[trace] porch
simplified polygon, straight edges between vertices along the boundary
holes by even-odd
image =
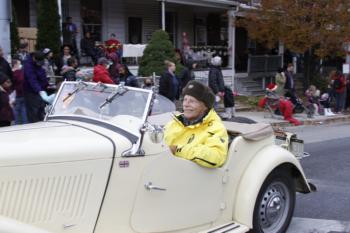
[[[96,41],[106,41],[111,33],[115,33],[120,41],[128,47],[148,44],[153,31],[163,28],[167,31],[175,48],[181,49],[186,45],[181,34],[186,31],[188,44],[197,57],[202,69],[197,72],[199,78],[205,77],[207,73],[206,69],[211,56],[218,55],[222,57],[223,61],[226,84],[233,86],[233,80],[237,78],[238,82],[241,78],[258,77],[262,76],[267,72],[275,72],[277,68],[282,66],[282,57],[267,55],[258,56],[262,54],[270,54],[269,51],[263,50],[253,41],[249,39],[245,29],[233,27],[234,18],[241,16],[235,15],[234,8],[241,1],[225,0],[152,0],[102,0],[98,1],[92,0],[60,0],[62,20],[70,15],[79,29],[77,37],[78,43],[86,30],[91,32]],[[26,26],[36,28],[36,0],[25,0],[26,4],[22,4],[23,1],[13,0],[26,6],[29,13],[22,15],[27,15]],[[142,54],[123,59],[132,65],[136,65],[133,70],[137,72],[138,60]],[[252,89],[260,85],[263,91],[265,78],[260,78]],[[18,21],[23,22],[23,18]],[[126,56],[129,51],[125,51]]]

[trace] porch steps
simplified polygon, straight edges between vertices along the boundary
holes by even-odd
[[[249,77],[239,78],[235,79],[235,88],[239,95],[250,96],[260,96],[265,94],[265,90],[262,87],[262,83],[256,80],[253,80],[251,77],[247,76]]]
[[[243,233],[248,231],[249,229],[249,228],[243,225],[240,225],[234,222],[230,222],[219,226],[217,226],[211,229],[199,232],[200,233]]]
[[[259,74],[249,75],[246,73],[237,73],[235,76],[235,90],[239,95],[250,96],[257,96],[264,95],[265,93],[265,88],[263,88],[263,83],[269,81],[266,77],[264,81],[263,82],[262,74]],[[208,70],[205,70],[201,71],[197,71],[195,72],[196,80],[198,80],[206,84],[208,84]],[[232,81],[231,70],[223,69],[222,72],[223,70],[224,81],[226,86],[232,86]]]

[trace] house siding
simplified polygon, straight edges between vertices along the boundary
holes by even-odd
[[[127,26],[128,21],[128,17],[138,17],[142,18],[142,43],[148,43],[150,39],[153,32],[161,28],[160,23],[161,18],[160,17],[160,2],[152,0],[144,1],[132,0],[128,0],[126,6],[125,11],[126,33],[125,38],[127,42],[128,32],[127,33],[128,24]]]
[[[142,18],[142,33],[143,37],[142,39],[142,43],[148,43],[150,39],[153,32],[161,28],[161,6],[159,2],[155,0],[142,1],[136,0],[128,0],[125,6],[125,41],[127,41],[128,35],[127,28],[128,17],[138,17]],[[172,12],[176,13],[177,17],[177,43],[176,47],[181,47],[182,43],[182,32],[187,32],[189,41],[192,45],[194,36],[193,31],[193,27],[194,13],[191,7],[182,5],[174,4],[166,4],[165,6],[166,12]]]
[[[29,0],[29,19],[30,27],[37,27],[37,5],[36,0]]]
[[[103,28],[102,29],[102,38],[103,38],[107,39],[111,33],[115,33],[118,39],[119,40],[123,43],[125,43],[126,33],[125,34],[126,29],[125,14],[125,3],[124,1],[120,0],[102,0],[102,10],[103,14],[102,21]],[[129,1],[125,1],[128,3],[129,3]]]
[[[80,49],[80,45],[79,44],[80,40],[83,36],[81,32],[82,32],[82,30],[81,23],[82,23],[80,11],[80,0],[69,0],[69,6],[68,4],[69,11],[69,15],[66,15],[72,17],[72,21],[76,24],[79,33],[77,34],[76,39],[78,49]],[[66,18],[62,18],[62,22],[64,22]]]

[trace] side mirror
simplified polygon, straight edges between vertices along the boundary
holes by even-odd
[[[153,143],[161,143],[164,137],[164,131],[162,127],[157,125],[153,125],[147,122],[146,122],[141,129],[141,132],[145,133],[146,132],[147,132],[150,139]]]
[[[157,144],[162,142],[164,137],[164,131],[162,127],[158,126],[153,126],[154,129],[148,132],[150,138],[153,143],[157,143]]]

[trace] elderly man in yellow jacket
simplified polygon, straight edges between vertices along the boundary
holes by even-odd
[[[190,81],[183,90],[183,113],[175,116],[165,127],[165,141],[174,155],[195,162],[200,165],[206,167],[213,168],[222,166],[225,162],[227,157],[228,143],[228,137],[227,132],[220,118],[214,110],[213,107],[215,99],[215,96],[209,88],[200,82],[194,81]]]

